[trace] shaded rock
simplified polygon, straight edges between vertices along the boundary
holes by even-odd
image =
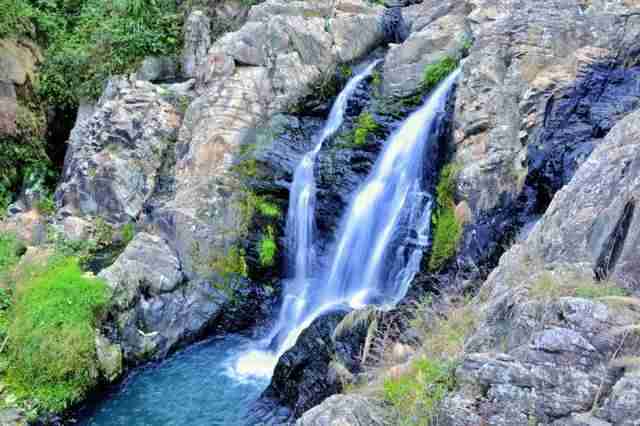
[[[144,233],[139,233],[112,266],[101,272],[99,276],[107,281],[113,292],[109,324],[110,328],[109,339],[121,345],[127,362],[135,363],[150,359],[160,358],[179,345],[199,337],[212,322],[220,311],[226,297],[207,283],[185,283],[180,263],[174,253],[160,237]]]
[[[276,367],[269,387],[264,392],[263,397],[276,399],[291,409],[294,416],[298,417],[311,408],[319,404],[328,397],[341,391],[342,385],[336,376],[331,374],[329,365],[332,359],[335,349],[332,337],[333,331],[345,314],[341,312],[323,314],[315,320],[299,337],[294,347],[283,354],[280,358]]]
[[[546,424],[632,424],[640,422],[640,411],[636,408],[636,375],[628,371],[625,375],[614,359],[637,353],[636,339],[627,339],[621,331],[640,321],[633,297],[589,300],[573,297],[561,297],[564,288],[605,285],[600,280],[607,280],[638,295],[636,258],[629,253],[638,251],[636,217],[628,204],[638,196],[638,150],[636,146],[640,133],[639,112],[634,112],[620,121],[594,150],[572,179],[554,198],[545,214],[534,227],[524,242],[513,246],[500,260],[500,264],[491,274],[481,290],[481,323],[466,344],[466,354],[456,375],[463,388],[448,399],[442,411],[447,420],[445,424],[469,424],[465,419],[480,418],[490,424],[524,425],[533,420]],[[596,407],[591,416],[580,415]]]
[[[640,416],[640,372],[632,367],[615,385],[612,390],[610,395],[604,403],[601,409],[597,412],[596,416],[613,424],[619,425],[630,426],[638,423]]]
[[[177,77],[178,66],[174,58],[158,56],[152,56],[144,59],[140,67],[135,76],[139,80],[154,82],[172,80]]]
[[[458,178],[458,200],[468,204],[471,220],[463,238],[460,263],[469,269],[482,268],[488,261],[490,267],[501,251],[499,239],[506,245],[519,228],[545,210],[556,191],[564,185],[616,122],[635,108],[639,99],[637,89],[632,83],[637,70],[624,64],[636,62],[640,20],[634,14],[635,7],[628,3],[585,2],[574,0],[550,0],[531,2],[484,0],[472,2],[476,6],[466,21],[474,44],[465,62],[456,104],[455,142],[456,148],[455,160],[462,168]]]
[[[197,70],[206,59],[207,53],[211,44],[211,20],[201,10],[193,10],[186,19],[184,26],[184,44],[182,54],[182,74],[188,78],[195,78],[197,75]]]
[[[296,426],[336,426],[359,425],[376,426],[393,425],[397,424],[395,420],[390,413],[390,409],[379,401],[369,398],[353,394],[355,395],[335,395],[328,398],[322,403],[308,411],[297,421]]]
[[[399,6],[395,7],[390,7],[385,10],[383,17],[383,27],[385,35],[385,40],[389,43],[399,44],[404,42],[409,36],[409,29],[403,17],[401,8]]]
[[[56,192],[56,201],[59,208],[63,208],[77,216],[87,215],[100,216],[111,222],[126,223],[136,218],[140,212],[143,204],[154,190],[164,152],[173,147],[181,121],[181,114],[164,96],[170,95],[165,90],[150,83],[140,81],[132,82],[122,79],[111,80],[91,119],[78,120],[71,134],[70,145],[66,156],[63,175]]]

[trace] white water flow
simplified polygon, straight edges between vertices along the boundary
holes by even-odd
[[[342,221],[329,269],[318,277],[312,277],[311,264],[313,260],[312,241],[314,194],[313,163],[323,141],[322,137],[313,151],[307,155],[296,171],[290,201],[287,227],[288,239],[295,261],[295,277],[286,288],[282,310],[272,337],[275,343],[268,367],[261,372],[271,374],[279,356],[294,345],[301,332],[323,313],[341,305],[359,308],[369,304],[394,305],[404,297],[412,280],[419,269],[423,251],[429,240],[432,198],[424,188],[424,164],[436,159],[425,158],[426,145],[437,142],[435,133],[444,114],[449,93],[460,73],[456,70],[436,88],[424,105],[405,120],[401,126],[388,140],[371,173],[355,194]],[[260,367],[250,361],[260,359],[264,365],[264,352],[253,351],[237,364],[238,370],[251,375],[250,369]],[[306,175],[299,175],[304,167],[310,168]],[[308,157],[311,164],[303,164]],[[331,116],[325,128],[330,126]],[[312,286],[313,282],[323,284]]]

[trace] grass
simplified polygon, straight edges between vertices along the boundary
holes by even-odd
[[[458,168],[455,164],[448,164],[442,169],[436,191],[436,209],[432,219],[432,247],[428,266],[431,271],[435,271],[440,270],[455,253],[460,239],[462,235],[462,225],[457,218],[455,214],[455,204],[454,200],[455,186],[455,181]]]
[[[358,117],[351,132],[348,133],[342,137],[343,141],[339,146],[345,148],[357,148],[366,145],[369,136],[379,131],[380,127],[371,113],[364,110]]]
[[[575,297],[587,299],[596,299],[619,298],[627,296],[627,292],[625,289],[618,287],[613,283],[607,282],[599,282],[579,279],[574,277],[570,277],[554,278],[550,273],[545,273],[538,278],[529,289],[529,295],[536,300],[550,300],[565,297]]]
[[[276,240],[275,240],[273,227],[268,226],[266,234],[262,236],[259,247],[259,252],[260,264],[264,267],[269,267],[274,266],[277,253],[278,250]]]
[[[425,69],[422,81],[422,89],[427,92],[432,90],[434,88],[458,67],[459,61],[452,57],[447,56],[435,63],[428,65]]]
[[[477,323],[477,316],[473,305],[466,300],[451,305],[446,312],[446,316],[440,315],[433,309],[431,300],[427,299],[416,306],[414,319],[411,323],[412,328],[419,333],[421,344],[418,356],[411,361],[407,369],[399,369],[400,375],[393,375],[394,369],[390,370],[391,375],[385,379],[383,386],[384,399],[393,406],[401,425],[437,425],[437,415],[440,403],[448,393],[456,389],[454,371],[463,352],[465,340],[475,330]]]
[[[413,361],[409,373],[399,377],[386,379],[383,386],[385,400],[391,403],[400,415],[400,425],[430,425],[435,424],[437,417],[437,411],[440,403],[449,392],[455,389],[454,363],[423,357]]]
[[[102,281],[85,276],[75,258],[66,258],[53,261],[46,266],[36,268],[22,276],[23,281],[16,288],[13,305],[10,309],[7,354],[10,366],[7,372],[7,380],[12,391],[20,398],[27,398],[35,403],[39,410],[49,412],[59,412],[66,409],[83,398],[87,391],[96,384],[97,374],[95,347],[95,329],[98,320],[108,301],[108,288]]]

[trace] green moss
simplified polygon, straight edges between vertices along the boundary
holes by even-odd
[[[122,239],[125,245],[130,243],[133,239],[135,236],[135,225],[132,223],[128,223],[123,226],[122,231]]]
[[[276,240],[275,240],[273,227],[269,226],[266,233],[262,236],[259,247],[259,252],[260,264],[265,267],[270,267],[274,265],[276,256],[278,251]]]
[[[347,148],[356,148],[364,146],[367,142],[369,135],[374,134],[379,131],[380,126],[370,112],[364,111],[358,117],[355,123],[353,130],[341,138],[344,141],[338,145],[338,147]]]
[[[108,300],[108,288],[102,281],[84,276],[76,259],[67,258],[52,263],[41,269],[23,275],[24,282],[19,284],[10,316],[8,354],[10,365],[7,376],[12,391],[17,395],[34,401],[40,410],[58,412],[65,409],[82,398],[89,389],[96,384],[95,328],[99,317]]]
[[[425,69],[422,82],[422,88],[426,91],[430,91],[435,87],[458,67],[459,62],[454,58],[448,56],[435,63],[428,65]]]
[[[245,277],[247,276],[247,267],[244,250],[236,246],[231,246],[223,255],[215,257],[210,263],[211,269],[217,273],[222,279],[224,285],[228,284],[229,281],[238,276]]]
[[[436,209],[432,219],[432,244],[431,253],[429,261],[429,270],[435,271],[443,267],[447,260],[451,258],[455,253],[460,238],[462,234],[462,225],[458,220],[455,214],[455,205],[454,198],[457,169],[456,165],[452,164],[448,164],[442,169],[436,191]]]
[[[411,367],[412,373],[385,380],[384,385],[384,396],[387,401],[392,404],[399,416],[401,425],[428,425],[437,424],[436,414],[439,404],[448,393],[456,387],[453,364],[449,362],[434,360],[425,357],[415,360]]]
[[[264,196],[260,196],[249,190],[246,190],[239,204],[239,209],[242,221],[241,226],[243,233],[246,234],[249,230],[250,225],[256,214],[259,214],[268,219],[277,219],[282,216],[282,212],[280,208],[268,198]]]

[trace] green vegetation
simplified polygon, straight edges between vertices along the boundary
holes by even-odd
[[[268,198],[264,196],[260,196],[249,190],[245,190],[242,198],[239,204],[239,208],[242,220],[242,229],[247,232],[255,215],[258,213],[264,217],[272,220],[280,218],[282,215],[281,209],[273,202]]]
[[[391,371],[390,377],[385,380],[383,388],[385,399],[392,404],[399,418],[399,423],[403,425],[438,425],[437,415],[440,403],[447,394],[456,388],[454,371],[464,350],[465,339],[474,331],[477,322],[476,311],[467,298],[451,305],[444,316],[433,309],[431,300],[427,299],[416,306],[415,319],[411,322],[412,328],[420,335],[421,346],[418,350],[418,354],[407,370]]]
[[[370,112],[364,112],[359,115],[356,126],[354,130],[354,138],[353,140],[354,144],[360,146],[365,144],[367,139],[368,135],[376,132],[379,128],[378,124],[373,117]]]
[[[380,130],[380,126],[371,113],[367,111],[363,111],[358,117],[352,130],[352,131],[342,137],[342,142],[337,146],[344,148],[356,148],[366,145],[369,135],[374,134]]]
[[[21,398],[28,398],[34,402],[39,411],[60,411],[79,401],[96,382],[95,330],[99,318],[108,301],[108,289],[102,281],[85,276],[76,259],[55,257],[45,266],[35,266],[19,274],[16,284],[14,298],[7,321],[7,345],[6,356],[10,364],[6,378],[12,392]]]
[[[391,403],[400,415],[400,424],[404,426],[412,425],[428,425],[437,424],[437,412],[438,406],[448,392],[452,391],[456,386],[453,363],[423,357],[415,360],[412,364],[410,373],[396,378],[390,378],[384,381],[384,398]]]
[[[430,270],[435,271],[443,267],[448,259],[454,255],[460,238],[462,234],[462,225],[456,216],[455,211],[455,203],[454,198],[457,167],[455,164],[448,164],[442,169],[436,191],[437,196],[436,201],[436,209],[432,221],[432,244],[431,253],[428,266]]]
[[[454,58],[447,56],[442,59],[438,62],[429,65],[425,68],[422,84],[423,91],[430,91],[435,87],[458,67],[459,61]]]
[[[121,233],[122,231],[122,239],[124,244],[126,245],[130,243],[133,239],[135,236],[135,225],[132,223],[128,223],[123,226]]]
[[[247,266],[245,258],[245,253],[243,249],[236,246],[231,246],[224,255],[215,257],[210,263],[210,268],[221,276],[224,285],[228,284],[229,281],[238,276],[247,277]]]
[[[627,291],[617,286],[613,283],[605,282],[598,282],[565,275],[557,278],[548,273],[544,273],[535,281],[529,290],[529,295],[535,299],[540,300],[551,300],[563,297],[576,297],[588,299],[617,298],[622,298],[627,296]]]
[[[274,236],[274,232],[273,227],[269,226],[266,233],[262,237],[259,247],[259,256],[261,265],[265,267],[269,267],[274,266],[277,253],[277,244]]]
[[[0,0],[3,13],[0,19],[0,37],[15,37],[24,36],[34,39],[46,49],[39,89],[40,94],[54,105],[76,105],[81,98],[98,98],[107,78],[113,75],[127,73],[135,69],[146,55],[172,55],[177,53],[180,43],[182,16],[177,9],[176,2],[171,0],[56,0],[38,1],[16,0]]]

